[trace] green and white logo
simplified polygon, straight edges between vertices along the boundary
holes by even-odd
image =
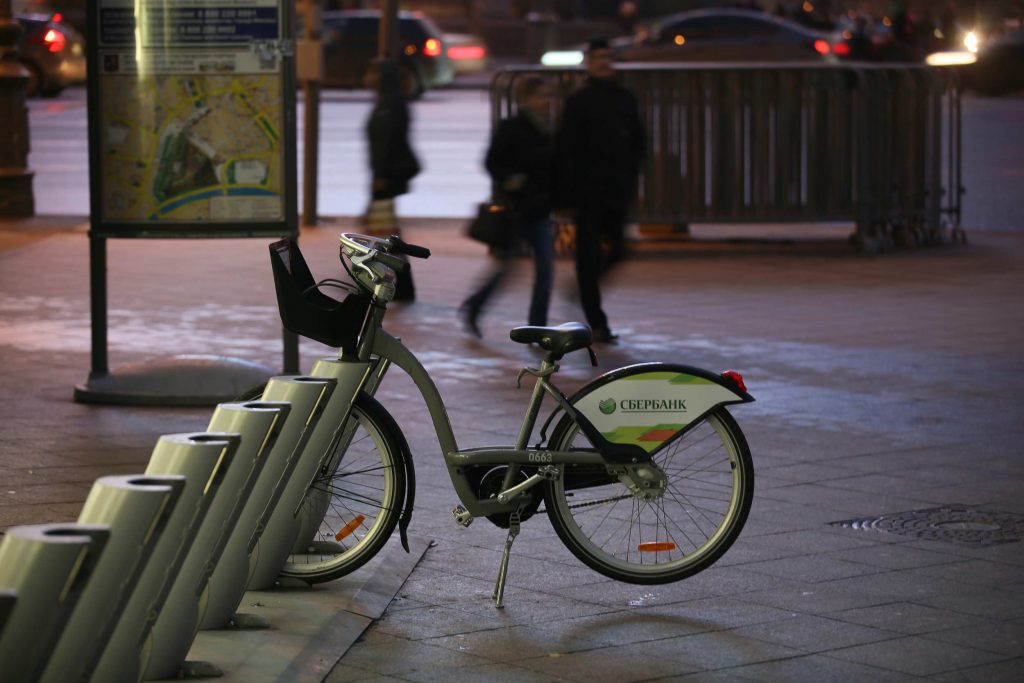
[[[603,414],[608,415],[614,413],[617,407],[616,402],[613,398],[609,398],[600,401],[598,405],[599,409]]]

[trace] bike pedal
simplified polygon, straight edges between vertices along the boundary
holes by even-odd
[[[468,527],[473,521],[473,517],[461,504],[456,506],[452,509],[452,513],[455,519],[456,523],[464,527]]]

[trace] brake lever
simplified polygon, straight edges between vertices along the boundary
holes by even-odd
[[[373,260],[375,253],[371,251],[367,253],[358,255],[354,254],[349,254],[349,259],[353,266],[365,272],[371,276],[371,280],[376,282],[377,278],[377,273],[365,262]]]

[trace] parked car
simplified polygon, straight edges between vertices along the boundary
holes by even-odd
[[[61,23],[68,24],[83,36],[87,37],[86,18],[86,11],[89,0],[12,0],[11,11],[15,14],[42,14],[60,17]]]
[[[641,27],[633,35],[611,39],[610,44],[617,61],[633,62],[824,61],[835,61],[837,56],[845,56],[850,48],[843,38],[807,28],[795,22],[754,10],[725,8],[692,10],[662,17]],[[582,63],[583,47],[568,50],[544,53],[542,63],[548,65],[568,65]]]
[[[330,88],[365,88],[367,71],[378,53],[380,13],[374,10],[325,11],[322,16],[321,38],[323,45],[323,86]],[[447,56],[441,31],[429,17],[420,12],[400,12],[398,17],[399,59],[406,93],[416,97],[426,90],[442,87],[451,83],[454,77],[453,61]]]
[[[23,29],[17,44],[19,60],[29,73],[29,81],[26,87],[27,95],[54,96],[68,86],[84,83],[86,79],[86,53],[84,39],[75,29],[49,15],[29,14],[18,14],[14,16]]]

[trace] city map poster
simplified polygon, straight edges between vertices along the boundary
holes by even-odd
[[[101,224],[142,223],[159,231],[160,224],[245,224],[284,224],[286,217],[286,148],[289,138],[285,130],[282,52],[276,48],[282,29],[277,0],[161,0],[100,0],[98,21],[99,121],[96,143],[101,177],[100,216]]]

